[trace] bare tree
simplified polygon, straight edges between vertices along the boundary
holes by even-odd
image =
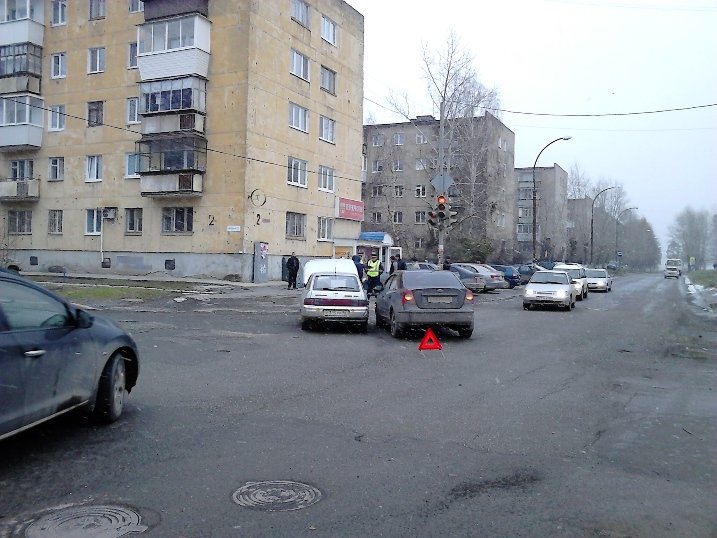
[[[573,199],[578,199],[585,198],[592,190],[590,179],[578,163],[574,163],[570,169],[568,177],[568,198]]]
[[[709,231],[709,213],[706,211],[697,211],[688,207],[678,214],[674,223],[670,228],[670,238],[679,245],[682,259],[687,262],[690,270],[697,268],[703,268],[706,260]]]

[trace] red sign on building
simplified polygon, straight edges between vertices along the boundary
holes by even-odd
[[[363,221],[364,219],[364,203],[361,201],[357,201],[344,198],[338,198],[338,218],[350,220]]]

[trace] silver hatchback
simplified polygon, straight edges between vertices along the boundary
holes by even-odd
[[[368,323],[368,299],[365,291],[356,273],[317,272],[312,274],[309,278],[302,294],[301,311],[302,329],[307,330],[317,323],[327,324],[348,323],[358,326],[360,332],[366,332]]]

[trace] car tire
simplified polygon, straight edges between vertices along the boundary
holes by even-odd
[[[403,334],[404,330],[403,325],[396,320],[395,313],[391,310],[389,324],[390,322],[390,329],[391,335],[395,338],[400,338]]]
[[[583,291],[583,299],[587,299],[588,297],[588,291],[587,289]]]
[[[563,307],[564,310],[568,312],[572,311],[572,307],[570,303],[569,303]]]
[[[471,326],[467,327],[461,326],[456,328],[460,338],[464,339],[468,339],[471,338],[473,331],[473,327]]]
[[[523,309],[526,310],[530,310],[532,309],[532,305],[525,303],[523,305]]]
[[[126,377],[125,362],[120,353],[115,353],[110,358],[105,366],[99,381],[96,401],[94,411],[95,417],[102,422],[109,423],[116,421],[122,415],[126,393]]]
[[[312,329],[313,325],[313,324],[310,320],[306,319],[303,319],[301,323],[301,329],[304,331],[308,331]]]
[[[358,325],[358,332],[362,334],[366,334],[368,331],[368,321],[364,322],[363,322]]]
[[[377,306],[375,309],[375,326],[379,328],[384,326],[384,322],[380,315],[379,314]]]

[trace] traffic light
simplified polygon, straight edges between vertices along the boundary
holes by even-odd
[[[437,227],[439,224],[439,220],[437,212],[435,208],[432,208],[428,213],[428,215],[427,224],[432,227]]]
[[[448,222],[448,226],[452,226],[457,222],[457,218],[456,218],[458,213],[455,211],[451,210],[450,204],[447,204]]]
[[[439,195],[437,198],[437,209],[438,219],[441,221],[445,221],[448,217],[448,209],[447,198],[443,195]]]

